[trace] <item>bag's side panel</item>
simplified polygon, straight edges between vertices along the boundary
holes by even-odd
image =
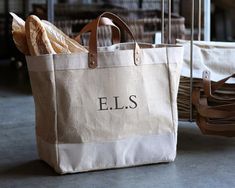
[[[53,61],[53,57],[50,55],[46,55],[43,56],[26,57],[29,74],[30,78],[31,86],[33,94],[35,106],[36,126],[36,132],[37,142],[39,157],[43,160],[50,164],[52,167],[56,168],[57,164],[56,143],[56,108],[55,87],[55,83]]]
[[[169,80],[170,86],[169,84],[170,90],[172,109],[172,117],[174,124],[175,129],[175,133],[177,133],[178,124],[177,97],[179,87],[180,75],[181,70],[183,62],[183,47],[174,48],[170,47],[168,47],[167,50],[167,55],[169,71]]]

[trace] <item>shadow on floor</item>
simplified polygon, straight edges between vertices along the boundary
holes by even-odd
[[[200,130],[197,126],[196,123],[190,123],[184,124],[184,122],[182,126],[182,124],[179,125],[178,142],[178,149],[179,151],[190,152],[202,153],[206,153],[210,152],[211,153],[221,151],[230,150],[234,148],[235,144],[235,138],[218,136],[214,136],[206,135],[202,134]]]
[[[10,167],[2,172],[1,175],[1,177],[7,178],[14,177],[20,178],[27,177],[44,176],[58,176],[58,174],[48,165],[44,162],[40,160],[34,160],[16,166]]]

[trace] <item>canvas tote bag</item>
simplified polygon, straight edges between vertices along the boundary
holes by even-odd
[[[202,78],[202,73],[206,70],[210,72],[211,74],[211,80],[214,81],[218,81],[224,78],[229,76],[235,72],[235,43],[229,42],[214,42],[198,41],[194,41],[193,44],[193,78]],[[186,77],[190,77],[190,41],[177,39],[177,43],[183,46],[184,48],[184,58],[182,70],[181,75]],[[232,79],[228,81],[231,83],[235,81]]]
[[[137,44],[127,25],[118,17],[111,13],[104,13],[94,21],[89,43],[89,53],[59,54],[54,54],[30,57],[26,57],[36,110],[36,132],[38,152],[41,159],[45,161],[61,174],[101,169],[125,167],[130,166],[173,161],[176,155],[177,131],[178,120],[177,113],[177,95],[183,52],[183,48],[179,46],[143,44]],[[120,43],[107,47],[97,48],[97,27],[102,16],[112,19],[115,24],[130,34],[133,39],[134,43]]]

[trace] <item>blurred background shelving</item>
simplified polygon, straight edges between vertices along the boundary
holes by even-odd
[[[54,19],[54,23],[67,34],[74,37],[84,25],[104,11],[112,11],[125,19],[128,23],[136,36],[137,40],[143,42],[154,42],[155,33],[161,31],[161,0],[53,0],[54,5],[52,10],[47,9],[47,3],[53,1],[51,0],[0,0],[0,49],[1,47],[0,56],[1,59],[18,59],[23,62],[24,57],[20,54],[13,44],[10,29],[11,31],[11,18],[8,12],[11,11],[16,13],[23,18],[32,13],[36,14],[43,19],[47,19],[47,13],[53,11]],[[231,26],[235,23],[235,0],[211,0],[211,11],[205,13],[211,15],[211,40],[228,41],[234,41],[235,35],[235,28]],[[176,38],[184,38],[188,39],[190,35],[191,15],[191,0],[171,0],[172,6],[172,42],[174,42]],[[165,16],[167,19],[168,5],[168,0],[165,0]],[[101,35],[107,38],[105,34],[111,31],[106,29],[101,30]],[[106,41],[102,40],[99,45],[110,45],[110,40]],[[197,12],[198,7],[196,5],[195,18],[195,29],[197,26]],[[83,43],[86,44],[88,36],[84,36]],[[167,36],[167,20],[165,20],[166,31],[165,35]],[[131,40],[126,36],[121,36],[126,40]],[[204,11],[203,10],[202,16],[204,16]],[[196,32],[194,36],[198,36]],[[195,1],[197,5],[198,0]]]

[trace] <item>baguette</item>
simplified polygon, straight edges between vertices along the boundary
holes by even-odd
[[[26,20],[25,26],[25,30],[27,42],[30,54],[34,56],[42,55],[43,54],[55,54],[55,52],[53,48],[47,35],[47,33],[41,21],[38,17],[34,15],[30,15]]]
[[[65,34],[50,22],[43,20],[42,21],[36,16],[32,15],[27,18],[26,22],[15,14],[13,13],[9,13],[13,16],[12,29],[13,39],[16,46],[23,54],[28,55],[38,55],[56,53],[65,53],[84,52],[88,52],[88,50],[76,41]]]
[[[57,54],[64,53],[70,53],[70,52],[67,47],[66,49],[63,44],[63,46],[55,41],[50,40],[52,46],[54,50]]]
[[[88,50],[84,47],[81,45],[76,41],[65,34],[54,25],[48,21],[42,20],[42,22],[47,32],[47,34],[51,42],[53,41],[53,42],[58,44],[62,47],[66,49],[63,50],[68,52],[67,53],[85,52],[88,52]]]
[[[10,13],[13,18],[12,25],[12,32],[13,40],[16,46],[19,51],[26,55],[30,55],[29,49],[27,43],[25,31],[25,21],[19,17],[15,14],[11,12]]]

